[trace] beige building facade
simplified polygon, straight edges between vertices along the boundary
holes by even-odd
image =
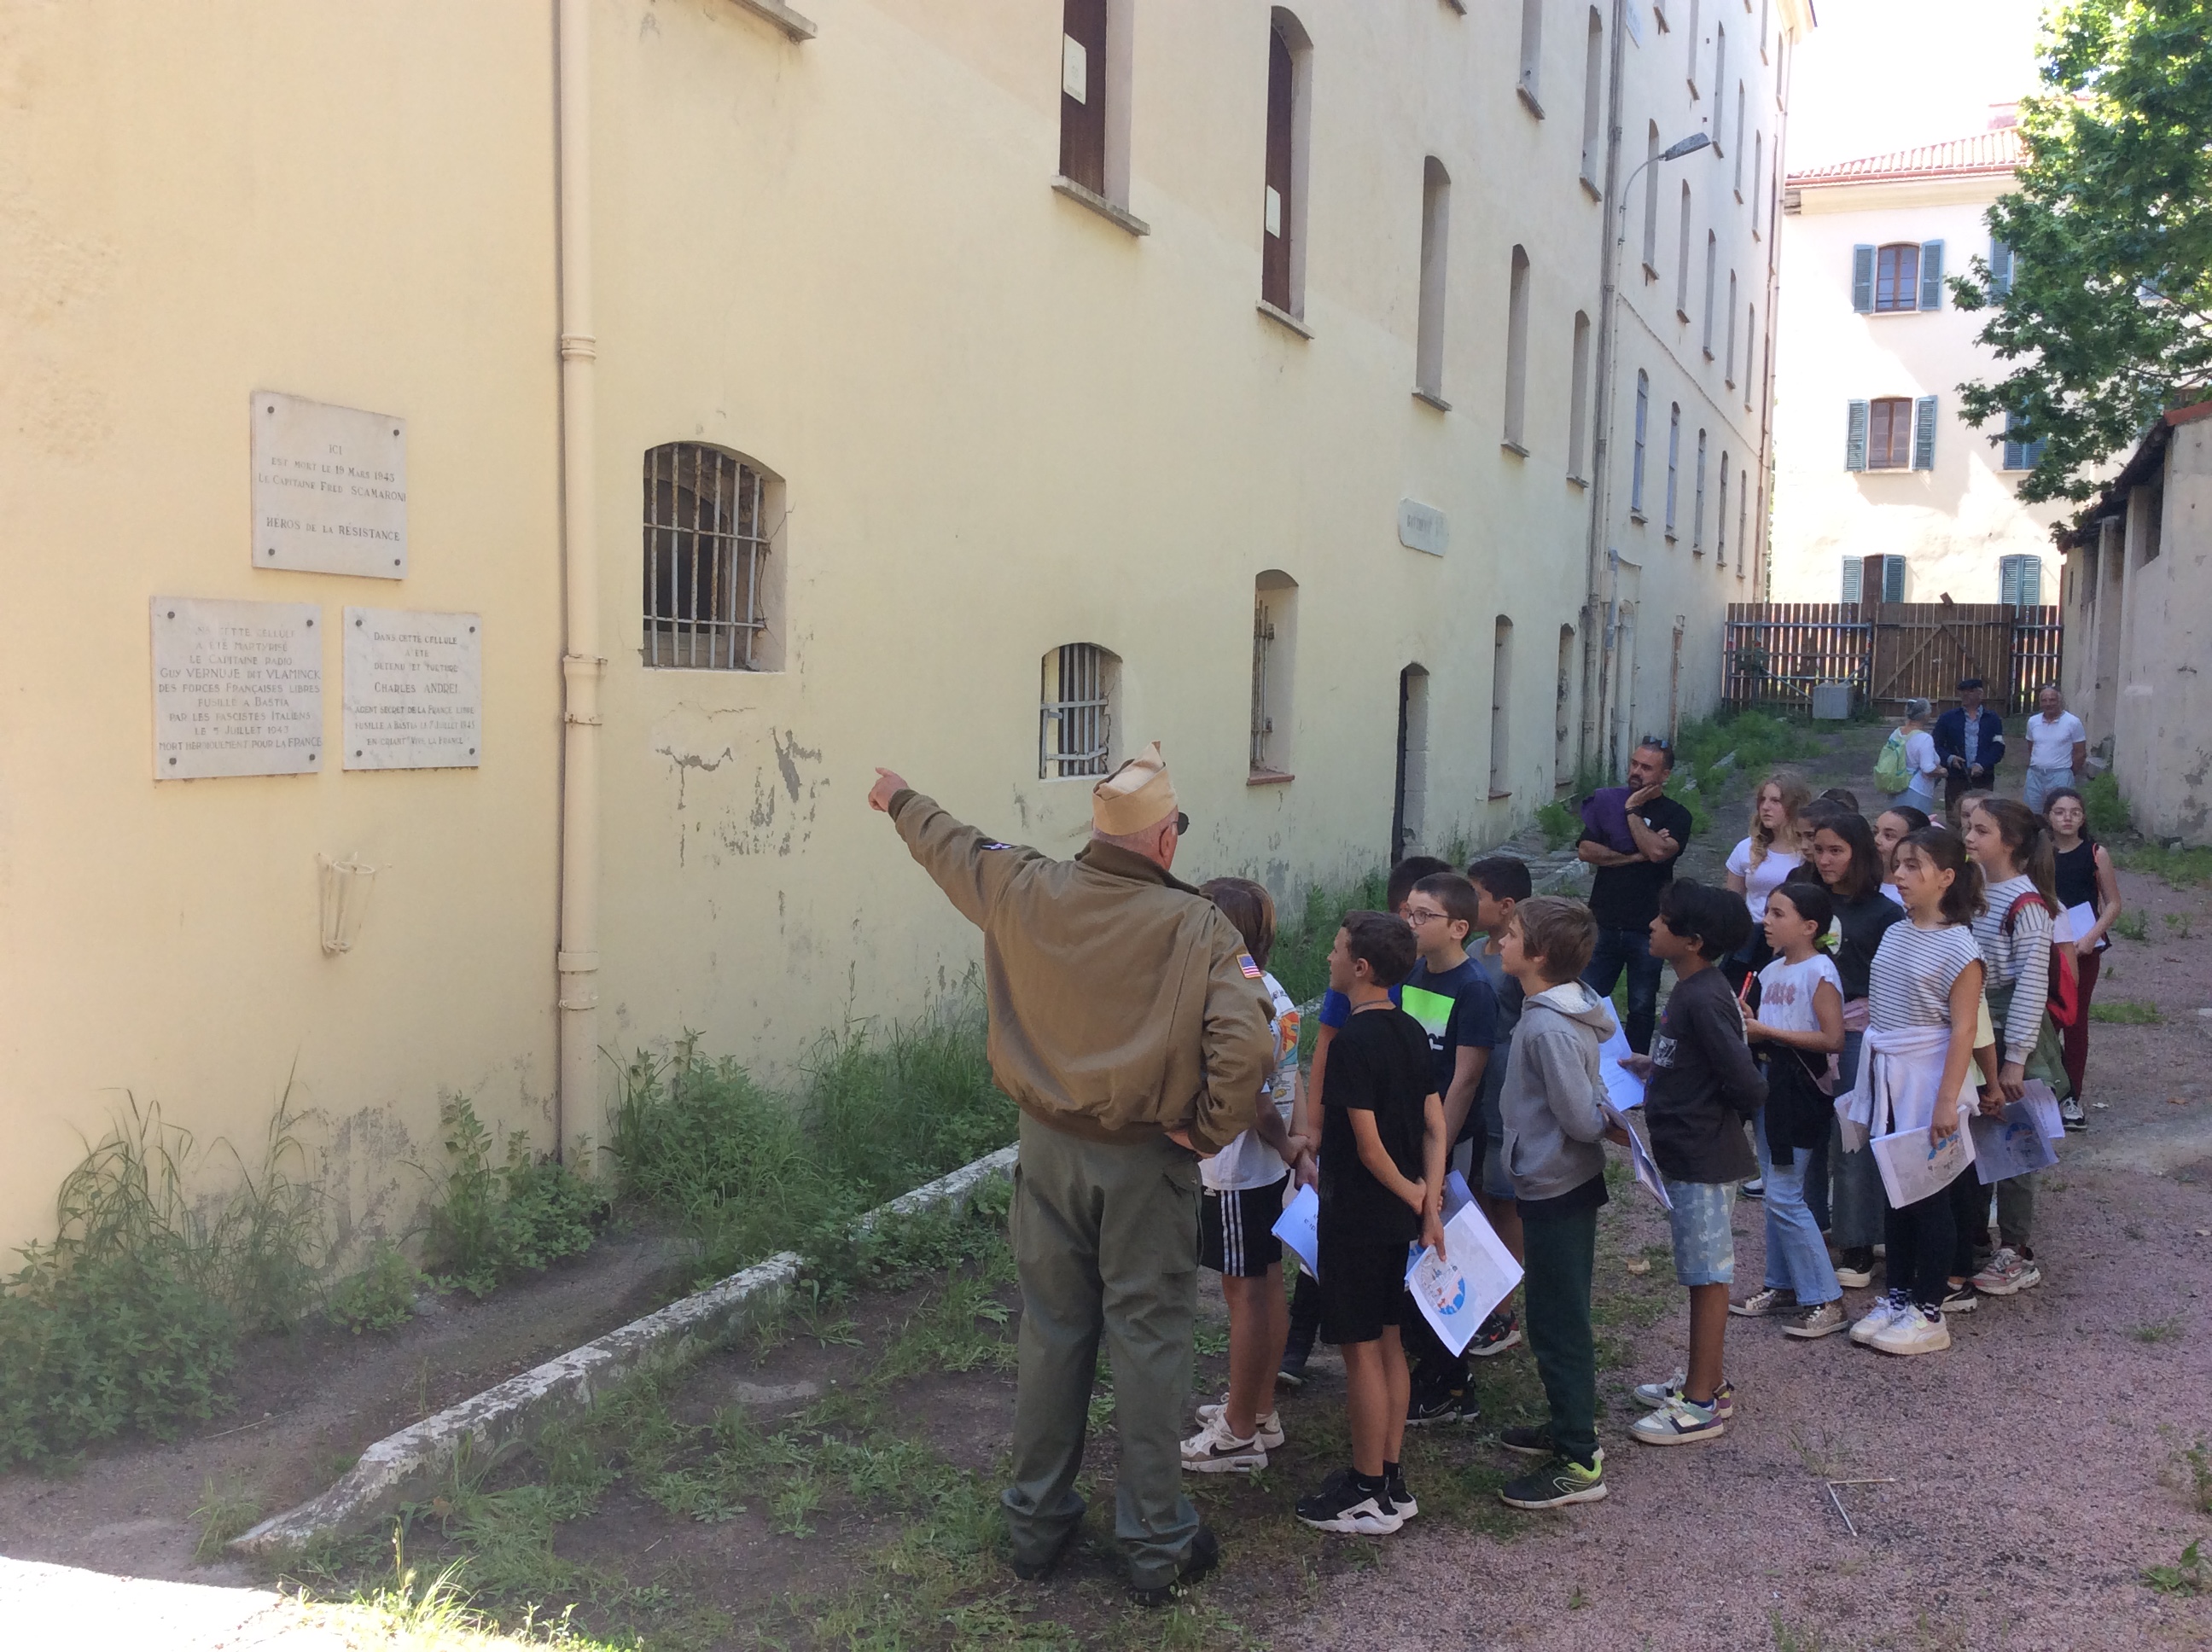
[[[1980,256],[2004,280],[2010,255],[1991,240],[1984,213],[2011,186],[2021,144],[2008,110],[1991,130],[1968,138],[1795,173],[1787,180],[1781,224],[1782,276],[1787,297],[1777,340],[1776,482],[1771,598],[1784,602],[1875,601],[2049,604],[2056,601],[2058,559],[2050,537],[2063,505],[2021,503],[2016,491],[2034,452],[1960,416],[1959,385],[2000,376],[2002,364],[1976,340],[1986,318],[1956,307],[1945,282]]]
[[[1,0],[0,512],[15,600],[0,720],[0,924],[13,1013],[0,1054],[0,1242],[45,1233],[57,1184],[128,1096],[251,1155],[287,1085],[323,1163],[343,1235],[401,1229],[427,1190],[442,1094],[571,1154],[605,1145],[614,1059],[684,1032],[773,1073],[830,1029],[921,1013],[969,969],[976,945],[862,801],[879,762],[1001,835],[1073,853],[1096,772],[1159,738],[1194,823],[1178,872],[1250,872],[1285,896],[1404,849],[1497,841],[1632,725],[1711,704],[1711,673],[1684,665],[1755,569],[1771,290],[1756,210],[1783,146],[1777,87],[1802,0],[1528,6],[1504,24],[1438,0],[1304,5],[823,0],[805,15],[769,0],[400,0],[374,8],[258,0],[211,10]],[[1618,350],[1601,348],[1607,203],[1656,121],[1669,139],[1717,121],[1722,150],[1653,169],[1697,182],[1689,322],[1628,281]],[[1638,548],[1604,450],[1626,450],[1630,395],[1598,426],[1607,367],[1700,412],[1713,453],[1711,550]],[[1735,348],[1704,355],[1700,307],[1711,261]]]

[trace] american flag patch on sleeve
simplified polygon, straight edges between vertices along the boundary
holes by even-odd
[[[1240,953],[1238,960],[1243,973],[1247,978],[1258,979],[1262,974],[1261,969],[1249,953]]]

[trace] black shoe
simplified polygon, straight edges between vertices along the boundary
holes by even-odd
[[[1500,1491],[1502,1501],[1516,1509],[1540,1510],[1603,1499],[1608,1494],[1602,1479],[1602,1450],[1588,1468],[1564,1457],[1555,1457],[1539,1468],[1507,1484]]]
[[[1274,1381],[1279,1388],[1294,1391],[1303,1387],[1306,1381],[1307,1353],[1286,1353],[1280,1364]]]
[[[1398,1530],[1404,1521],[1387,1491],[1370,1491],[1360,1488],[1352,1470],[1340,1469],[1331,1474],[1317,1491],[1297,1500],[1296,1515],[1304,1524],[1324,1531],[1374,1536],[1387,1535]]]
[[[1080,1521],[1071,1526],[1048,1556],[1040,1561],[1025,1562],[1017,1558],[1012,1561],[1012,1569],[1017,1577],[1024,1582],[1040,1582],[1049,1576],[1073,1547],[1080,1531]]]
[[[1458,1391],[1439,1390],[1426,1394],[1416,1392],[1410,1399],[1407,1419],[1407,1426],[1418,1427],[1437,1424],[1469,1424],[1480,1421],[1480,1412],[1472,1393],[1463,1389]]]
[[[1558,1455],[1547,1427],[1515,1425],[1501,1430],[1498,1438],[1499,1446],[1516,1454],[1548,1459]]]
[[[1522,1341],[1522,1333],[1516,1315],[1509,1311],[1498,1310],[1486,1317],[1465,1350],[1467,1355],[1475,1357],[1489,1357],[1501,1353]]]
[[[1390,1501],[1395,1513],[1403,1521],[1415,1517],[1419,1514],[1418,1503],[1406,1485],[1401,1468],[1387,1471],[1385,1479],[1385,1494]]]
[[[1209,1527],[1200,1524],[1172,1582],[1148,1588],[1132,1583],[1129,1587],[1130,1596],[1139,1606],[1156,1608],[1170,1604],[1177,1588],[1195,1582],[1215,1569],[1219,1560],[1219,1543]]]

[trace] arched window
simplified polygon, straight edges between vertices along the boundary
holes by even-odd
[[[1659,128],[1655,121],[1648,125],[1645,176],[1642,259],[1647,281],[1657,280],[1656,251],[1658,183],[1661,168],[1657,159],[1663,150]]]
[[[1694,489],[1692,535],[1692,551],[1702,553],[1705,516],[1707,460],[1707,433],[1702,429],[1698,433]]]
[[[1680,410],[1679,404],[1671,404],[1670,407],[1668,450],[1667,485],[1663,524],[1666,535],[1671,540],[1676,534],[1680,426]]]
[[[1602,158],[1603,110],[1603,24],[1595,6],[1589,12],[1587,30],[1583,118],[1580,178],[1595,190]]]
[[[1540,92],[1543,0],[1522,0],[1521,26],[1519,92],[1525,104],[1540,119],[1543,116]]]
[[[1099,645],[1086,642],[1062,645],[1043,655],[1040,735],[1040,779],[1054,779],[1103,775],[1110,772],[1120,660]]]
[[[1294,15],[1279,6],[1271,11],[1264,163],[1262,302],[1291,318],[1303,315],[1305,197],[1310,104],[1311,39]]]
[[[1415,389],[1431,400],[1442,401],[1450,179],[1440,161],[1434,155],[1425,159],[1419,256]]]
[[[781,562],[770,554],[780,505],[780,483],[746,459],[705,444],[678,441],[648,450],[643,465],[643,661],[648,667],[780,670]]]
[[[1574,777],[1571,724],[1575,633],[1572,626],[1562,624],[1559,632],[1555,695],[1555,731],[1553,781],[1555,788],[1571,785]]]
[[[1525,453],[1525,415],[1528,318],[1530,301],[1529,260],[1523,248],[1516,245],[1511,251],[1509,284],[1508,324],[1504,440],[1508,446]]]
[[[1501,614],[1495,620],[1488,782],[1490,796],[1494,799],[1506,795],[1511,789],[1510,741],[1511,717],[1510,712],[1512,620]]]
[[[1687,308],[1691,261],[1692,213],[1692,191],[1686,179],[1681,187],[1676,311],[1680,319],[1686,323],[1690,319]]]
[[[1571,426],[1568,450],[1568,473],[1571,478],[1580,480],[1584,478],[1589,429],[1588,389],[1591,328],[1587,314],[1578,311],[1574,317],[1571,361],[1570,407]]]
[[[1649,406],[1649,382],[1647,372],[1640,369],[1637,373],[1632,468],[1631,511],[1640,515],[1644,509],[1644,492]]]
[[[1260,573],[1255,580],[1249,773],[1254,780],[1288,780],[1292,773],[1293,697],[1297,648],[1297,583],[1288,574],[1274,568]]]

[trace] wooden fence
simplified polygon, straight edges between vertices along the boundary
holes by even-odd
[[[2063,633],[2057,607],[1942,604],[1729,604],[1722,663],[1722,695],[1725,705],[1808,708],[1814,684],[1839,682],[1851,684],[1853,702],[1893,712],[1909,697],[1954,702],[1957,681],[1970,676],[1985,679],[1989,705],[2008,714],[2031,710],[2037,689],[2058,677]]]

